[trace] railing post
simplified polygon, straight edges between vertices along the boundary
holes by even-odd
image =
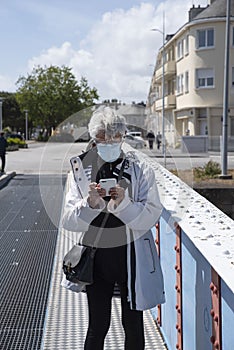
[[[158,255],[160,259],[160,226],[159,222],[155,225],[156,227],[156,237],[155,241],[158,254]],[[160,326],[161,328],[162,322],[162,316],[161,305],[160,303],[157,307],[157,322],[158,326]]]
[[[222,350],[222,323],[221,302],[221,286],[220,277],[217,273],[212,267],[211,270],[211,282],[210,286],[211,292],[212,308],[210,312],[212,317],[212,335],[210,339],[213,345],[212,349],[215,350]]]
[[[181,241],[181,230],[180,226],[176,223],[175,225],[176,229],[176,244],[174,248],[175,248],[176,254],[176,263],[175,267],[176,273],[176,284],[175,288],[177,292],[177,302],[176,306],[177,316],[177,322],[176,326],[177,332],[177,340],[176,349],[181,350],[183,350],[183,341],[182,320],[182,259],[181,250],[182,246]]]

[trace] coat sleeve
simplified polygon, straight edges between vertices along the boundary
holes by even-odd
[[[93,220],[104,208],[94,209],[88,206],[87,197],[83,198],[81,197],[74,179],[71,175],[69,186],[69,189],[67,193],[65,198],[64,211],[62,219],[62,227],[68,231],[77,232],[84,232],[88,230],[90,224]]]
[[[129,228],[135,231],[140,231],[145,232],[152,228],[158,220],[161,214],[162,210],[162,205],[160,201],[159,195],[155,178],[153,169],[146,165],[142,165],[142,167],[140,170],[139,178],[135,185],[138,186],[138,197],[135,201],[128,196],[128,190],[125,191],[125,197],[118,207],[115,209],[109,202],[107,209],[126,224]]]

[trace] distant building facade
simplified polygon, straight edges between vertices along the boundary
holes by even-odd
[[[168,144],[174,147],[179,144],[183,135],[207,135],[209,149],[218,150],[220,146],[220,138],[222,131],[223,98],[224,76],[225,41],[226,15],[226,0],[213,0],[207,7],[193,6],[189,12],[189,21],[174,34],[166,36],[164,47],[164,105],[165,137]],[[162,131],[162,89],[163,73],[162,64],[163,46],[158,53],[154,73],[152,77],[147,103],[147,123],[157,131]],[[234,150],[234,16],[234,0],[231,0],[230,41],[229,91],[228,141],[230,150]]]
[[[131,131],[141,131],[144,138],[147,132],[146,127],[146,104],[143,102],[138,103],[134,102],[130,103],[132,104],[121,103],[123,102],[116,100],[118,99],[113,99],[111,100],[106,100],[101,103],[96,105],[96,106],[105,105],[115,109],[118,110],[119,113],[125,117],[127,124],[128,130]]]

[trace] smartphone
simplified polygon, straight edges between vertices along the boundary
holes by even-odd
[[[110,188],[115,187],[117,183],[116,179],[114,178],[108,178],[104,179],[100,179],[99,183],[101,188],[105,189],[106,191],[106,195],[110,194],[109,193]]]

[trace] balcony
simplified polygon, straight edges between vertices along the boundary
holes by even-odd
[[[176,96],[171,94],[170,95],[166,95],[164,98],[164,108],[167,109],[171,109],[175,108],[176,104]],[[155,105],[156,111],[161,111],[162,109],[162,98],[160,98],[156,100]]]
[[[167,61],[169,62],[165,62],[164,69],[164,75],[166,79],[167,79],[172,76],[176,74],[176,62],[174,61]],[[159,66],[157,70],[156,69],[155,77],[155,81],[158,82],[162,80],[163,71],[162,66]]]

